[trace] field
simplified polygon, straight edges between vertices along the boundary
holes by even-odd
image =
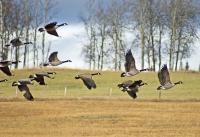
[[[188,137],[200,136],[200,73],[192,72],[183,72],[171,73],[171,80],[175,82],[179,80],[183,80],[183,85],[179,85],[167,91],[163,91],[160,101],[158,98],[158,93],[156,89],[159,84],[156,73],[151,72],[143,73],[131,78],[119,78],[120,72],[112,72],[106,71],[100,76],[93,77],[97,85],[97,89],[89,91],[83,84],[81,80],[75,80],[74,76],[80,73],[86,72],[90,73],[89,71],[64,69],[53,69],[49,68],[41,71],[56,71],[55,79],[45,79],[48,85],[44,86],[40,86],[36,83],[29,86],[32,93],[35,98],[35,101],[31,102],[25,100],[20,92],[16,93],[15,88],[11,86],[12,81],[21,78],[26,78],[29,74],[40,71],[40,69],[28,70],[14,70],[15,76],[7,78],[4,74],[1,73],[1,79],[6,78],[10,81],[4,83],[0,83],[0,137],[22,137],[37,136],[41,137],[92,136],[103,136],[123,137],[130,136],[150,136],[148,137],[156,136],[158,137],[163,136]],[[121,92],[116,86],[118,83],[129,79],[136,80],[141,79],[149,84],[148,85],[140,88],[137,99],[135,101],[125,93]]]

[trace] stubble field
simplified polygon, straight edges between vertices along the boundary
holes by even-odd
[[[89,91],[82,85],[82,81],[73,79],[76,74],[86,72],[83,70],[57,69],[46,69],[42,70],[38,69],[32,70],[19,70],[14,72],[16,76],[8,78],[9,81],[5,83],[0,83],[0,136],[5,137],[37,137],[41,137],[92,136],[102,137],[107,136],[115,137],[140,136],[150,136],[148,137],[156,136],[195,137],[200,136],[200,79],[200,73],[186,72],[171,73],[171,80],[174,81],[182,80],[184,84],[163,92],[160,101],[158,98],[158,93],[156,89],[159,84],[157,78],[157,74],[152,72],[144,73],[131,78],[119,78],[120,72],[101,72],[103,75],[94,77],[98,87],[95,90]],[[27,101],[23,98],[21,93],[16,94],[15,88],[11,86],[12,81],[21,78],[26,78],[29,74],[41,71],[56,71],[57,73],[54,80],[46,79],[48,85],[40,87],[37,83],[29,86],[29,87],[36,101],[31,102]],[[118,83],[129,79],[136,80],[141,79],[148,83],[148,85],[141,88],[138,94],[138,98],[134,100],[125,93],[121,92],[116,86]],[[1,77],[2,79],[7,77],[1,73]]]

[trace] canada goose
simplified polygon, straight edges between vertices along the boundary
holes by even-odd
[[[71,60],[61,61],[59,60],[57,56],[58,52],[56,52],[58,51],[51,53],[48,59],[50,61],[48,62],[43,64],[43,66],[48,66],[49,65],[53,66],[57,66],[66,62],[73,62]]]
[[[13,39],[9,42],[11,43],[13,47],[18,47],[22,45],[33,44],[32,42],[23,42],[18,38],[14,38],[16,39]],[[4,45],[7,47],[11,45],[9,44]]]
[[[33,83],[31,81],[31,79],[20,79],[22,80],[14,81],[12,84],[12,86],[18,86],[18,88],[21,92],[24,91],[25,91],[24,95],[23,95],[27,100],[31,101],[35,100],[34,99],[27,85],[28,84],[32,84],[33,85]]]
[[[97,72],[99,73],[87,74],[80,74],[75,77],[75,79],[81,79],[86,87],[91,90],[92,88],[96,88],[96,86],[95,82],[92,78],[92,76],[97,75],[101,75],[101,73]]]
[[[140,86],[147,85],[147,83],[143,83],[143,81],[142,80],[138,80],[133,82],[132,80],[129,80],[124,82],[120,84],[118,84],[119,89],[120,88],[123,88],[121,89],[124,93],[126,90],[129,95],[130,96],[134,99],[138,96],[136,94],[138,91],[138,89]]]
[[[162,90],[160,89],[166,90],[171,88],[178,84],[182,84],[184,82],[180,81],[173,83],[171,83],[170,78],[169,72],[166,64],[164,64],[160,71],[158,73],[158,78],[161,85],[156,89],[158,90]],[[159,99],[161,95],[161,91],[159,94]]]
[[[138,70],[135,65],[135,60],[132,54],[131,49],[129,49],[126,54],[125,57],[125,62],[124,67],[125,65],[125,70],[126,72],[121,73],[121,77],[129,76],[127,77],[132,76],[133,76],[143,71],[147,71],[150,69],[144,69]]]
[[[163,90],[169,89],[173,87],[178,84],[182,84],[184,82],[180,81],[173,83],[171,83],[168,69],[166,64],[164,64],[160,71],[158,73],[158,78],[161,85],[156,89],[158,90],[165,89]]]
[[[14,64],[16,64],[21,61],[14,61],[2,60],[4,61],[0,61],[0,68],[5,74],[9,76],[13,76],[8,66],[9,65]]]
[[[33,79],[31,80],[34,80],[40,84],[41,85],[46,85],[45,80],[44,82],[44,77],[47,77],[51,79],[54,79],[54,77],[52,77],[48,74],[56,74],[56,72],[41,72],[37,73],[33,74],[35,75],[31,75],[28,77]]]
[[[62,26],[69,25],[67,23],[63,23],[59,25],[57,25],[57,22],[54,22],[50,23],[44,26],[46,27],[42,28],[39,28],[38,31],[42,32],[46,30],[48,34],[49,33],[51,35],[53,35],[59,37],[59,36],[56,30],[57,28]]]

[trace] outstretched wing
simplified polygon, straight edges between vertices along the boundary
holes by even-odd
[[[47,30],[47,34],[48,33],[55,36],[59,37],[58,33],[57,33],[56,29],[52,30],[54,29],[50,30]]]
[[[24,95],[23,95],[26,99],[30,101],[34,100],[34,99],[31,93],[30,92],[30,91],[27,85],[19,85],[18,87],[20,91],[25,91]]]
[[[125,68],[126,72],[135,71],[136,70],[135,61],[135,60],[132,54],[131,49],[129,49],[126,54],[125,57]]]
[[[49,58],[49,62],[56,62],[60,61],[57,56],[58,52],[54,52],[50,54]]]
[[[96,85],[93,79],[88,78],[84,77],[80,78],[82,79],[84,84],[88,89],[95,88],[96,88]]]
[[[48,24],[45,26],[45,28],[48,34],[49,33],[50,34],[58,37],[59,36],[57,32],[55,27],[57,24],[57,22],[53,22]]]
[[[46,30],[54,28],[57,24],[57,22],[52,22],[48,24],[45,26],[45,28]]]
[[[137,98],[136,92],[138,91],[136,91],[130,90],[132,91],[127,91],[128,95],[132,97],[133,99]]]
[[[44,76],[36,74],[37,78],[35,80],[41,85],[45,85]]]
[[[12,76],[12,74],[8,66],[4,66],[6,67],[0,67],[0,68],[6,75],[11,76]]]
[[[160,71],[158,73],[158,78],[160,82],[161,85],[163,86],[168,83],[171,83],[168,69],[166,64],[164,64],[164,65]]]

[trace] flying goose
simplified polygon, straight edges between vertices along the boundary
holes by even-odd
[[[127,80],[129,81],[125,81],[122,83],[118,84],[118,87],[121,88],[121,89],[124,93],[126,90],[129,95],[130,96],[134,99],[137,98],[137,94],[135,93],[137,93],[140,86],[147,85],[147,83],[143,83],[143,81],[142,80],[138,80],[133,82],[132,80]]]
[[[27,85],[28,84],[32,84],[33,85],[33,83],[31,81],[31,79],[21,79],[17,81],[14,81],[12,84],[12,86],[18,86],[18,88],[21,92],[24,91],[25,91],[24,95],[23,95],[27,100],[31,101],[35,100],[34,99]]]
[[[61,61],[59,60],[57,56],[58,52],[57,51],[52,53],[51,53],[48,59],[49,62],[43,64],[43,66],[48,66],[49,65],[53,66],[57,66],[66,62],[73,62],[71,60]]]
[[[63,23],[59,25],[57,25],[57,22],[54,22],[50,23],[44,26],[46,27],[42,28],[39,28],[38,31],[42,32],[46,30],[48,34],[49,33],[51,35],[53,35],[59,37],[58,33],[57,33],[56,29],[62,26],[69,25],[67,23]]]
[[[182,84],[184,82],[180,81],[173,83],[170,81],[170,77],[168,69],[166,64],[164,64],[160,71],[158,73],[158,78],[161,85],[156,89],[159,90],[166,90],[171,88],[178,84]],[[159,100],[161,97],[161,92],[159,92]]]
[[[180,81],[173,83],[171,83],[170,78],[169,72],[166,64],[164,64],[160,71],[158,73],[158,78],[161,85],[156,89],[158,90],[165,89],[163,90],[169,89],[173,87],[178,84],[182,84],[184,82]]]
[[[121,77],[129,76],[127,77],[132,76],[133,76],[143,71],[147,71],[150,69],[144,69],[138,70],[135,65],[135,60],[132,54],[131,49],[129,49],[126,54],[125,57],[125,65],[124,63],[125,69],[125,73],[124,71],[121,75]]]
[[[33,44],[32,42],[23,42],[18,38],[14,38],[16,39],[13,39],[9,42],[11,43],[13,47],[18,47],[22,45]],[[9,44],[8,44],[4,46],[6,46],[7,47],[11,45]]]
[[[16,64],[21,61],[13,61],[3,60],[1,61],[0,62],[0,68],[5,74],[9,76],[13,76],[8,66],[9,65],[14,64]]]
[[[96,88],[96,86],[95,81],[91,78],[95,75],[101,75],[101,73],[97,72],[99,73],[87,74],[80,74],[75,77],[75,79],[81,79],[86,87],[91,90],[92,88]]]
[[[30,79],[31,77],[33,81],[34,80],[40,84],[41,85],[46,85],[45,80],[44,82],[44,77],[47,77],[51,79],[54,79],[54,77],[51,77],[50,74],[56,74],[56,72],[38,72],[40,73],[36,73],[34,74],[29,76]]]

